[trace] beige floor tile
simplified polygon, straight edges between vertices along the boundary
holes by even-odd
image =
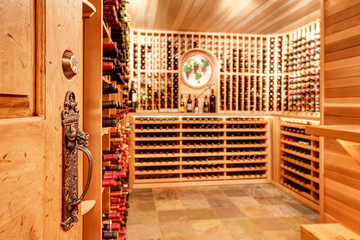
[[[152,192],[138,192],[140,193],[136,193],[130,194],[130,201],[154,201],[154,197]]]
[[[263,188],[259,187],[254,187],[246,186],[244,189],[245,192],[249,194],[248,195],[256,197],[271,197],[272,195],[264,190]]]
[[[257,217],[269,217],[273,216],[271,211],[270,213],[264,206],[245,206],[243,207],[238,207],[240,211],[242,211],[246,216],[250,218]]]
[[[180,200],[163,200],[161,201],[155,201],[156,210],[158,211],[171,210],[181,210],[185,208]]]
[[[232,234],[233,240],[268,240],[268,238],[261,232],[250,232],[252,233],[240,234]],[[294,239],[287,239],[290,240],[296,240]]]
[[[262,205],[279,205],[284,203],[278,199],[274,197],[253,197]]]
[[[178,200],[179,198],[177,192],[159,192],[152,194],[154,195],[154,199],[157,201],[166,200]]]
[[[190,199],[181,199],[181,201],[185,209],[189,209],[204,208],[209,208],[211,207],[207,200],[205,198],[201,198],[195,199],[197,198],[192,198]]]
[[[210,234],[198,235],[197,238],[199,240],[233,240],[233,239],[230,233],[223,233],[219,234]]]
[[[135,202],[131,202],[130,207],[130,211],[156,211],[155,203],[152,201],[133,201]]]
[[[213,219],[217,219],[217,217],[213,210],[210,208],[206,208],[202,209],[187,209],[186,212],[190,220],[202,220]]]
[[[282,204],[283,205],[265,205],[264,207],[275,216],[278,217],[287,217],[296,216],[300,216],[301,214],[292,208],[286,205]]]
[[[219,207],[234,206],[234,203],[227,198],[208,198],[207,200],[210,205],[210,206],[215,207]]]
[[[185,210],[170,210],[166,211],[158,211],[158,215],[159,223],[163,223],[171,221],[184,221],[189,220],[188,216]]]
[[[163,239],[171,238],[186,237],[191,237],[195,236],[195,234],[193,230],[192,225],[190,221],[170,221],[172,222],[160,223],[160,227],[161,233]]]
[[[218,218],[222,219],[229,218],[239,218],[246,217],[246,215],[240,211],[237,207],[233,206],[229,206],[231,207],[216,207],[212,208],[215,213],[216,214]]]
[[[242,189],[238,188],[235,188],[231,189],[223,189],[223,192],[229,197],[241,197],[248,196],[248,193],[246,192]]]
[[[158,219],[157,212],[155,211],[148,211],[144,212],[134,211],[136,212],[132,211],[129,214],[127,222],[128,225],[135,224],[158,224]]]
[[[153,193],[157,193],[172,192],[176,192],[176,188],[174,187],[162,187],[160,188],[154,188],[152,189]]]
[[[235,206],[239,207],[248,206],[261,206],[261,202],[260,204],[254,197],[250,196],[245,196],[247,197],[235,197],[229,198],[235,205]]]
[[[290,195],[271,184],[246,184],[244,185],[198,186],[175,187],[131,190],[129,214],[127,224],[127,240],[224,240],[296,240],[300,240],[300,225],[319,222],[319,215]]]
[[[207,220],[195,220],[191,221],[194,231],[197,236],[210,235],[216,235],[227,234],[229,233],[225,227],[221,222],[219,219],[211,219]]]
[[[204,190],[200,190],[199,192],[201,192],[204,196],[206,198],[217,198],[226,197],[225,193],[221,190],[219,188],[215,188],[211,189],[212,188],[208,188]]]
[[[126,230],[126,235],[128,240],[136,240],[155,239],[161,239],[161,234],[160,229],[158,224],[136,224],[134,225],[127,225]]]
[[[306,224],[308,224],[313,223],[309,221],[309,220],[302,216],[298,216],[294,217],[279,217],[279,219],[283,222],[291,229],[295,231],[300,231],[301,227],[301,225]]]
[[[253,221],[252,221],[247,218],[244,218],[240,219],[221,219],[221,221],[223,224],[231,234],[235,234],[237,235],[242,234],[244,235],[248,233],[256,233],[260,232],[260,230]]]
[[[183,192],[178,192],[178,195],[180,199],[198,199],[202,198],[205,199],[205,198],[201,192],[195,191],[181,191]]]
[[[304,215],[310,215],[317,214],[317,212],[309,207],[305,206],[304,204],[298,203],[291,203],[288,205],[300,213]]]
[[[198,240],[196,236],[194,235],[192,236],[179,236],[175,237],[163,238],[160,240]]]
[[[275,217],[262,217],[260,218],[252,218],[251,221],[253,221],[258,227],[261,231],[276,231],[289,230],[289,227],[279,219]]]
[[[292,230],[288,230],[286,231],[266,231],[262,234],[267,237],[268,240],[300,240],[300,233],[297,232]]]

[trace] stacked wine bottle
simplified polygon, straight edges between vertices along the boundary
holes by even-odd
[[[104,21],[107,32],[111,35],[104,35],[103,52],[103,101],[102,105],[103,111],[103,120],[102,124],[103,130],[103,144],[102,185],[103,189],[102,220],[102,239],[109,239],[126,240],[126,226],[129,203],[129,193],[128,189],[129,183],[129,151],[128,147],[131,128],[127,120],[127,113],[136,110],[137,98],[134,82],[129,87],[129,61],[130,57],[129,52],[129,35],[130,31],[129,26],[129,17],[126,12],[126,8],[127,2],[118,0],[104,0],[103,11]]]

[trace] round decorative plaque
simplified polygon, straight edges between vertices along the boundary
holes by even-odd
[[[185,59],[182,60],[181,70],[181,74],[182,80],[186,85],[192,88],[201,88],[205,86],[211,79],[213,74],[213,67],[212,63],[206,55],[205,53],[198,51],[200,52],[194,52],[187,55]]]

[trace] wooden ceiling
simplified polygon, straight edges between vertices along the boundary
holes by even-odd
[[[179,31],[240,33],[267,34],[287,32],[293,30],[314,20],[320,17],[320,0],[131,0],[128,6],[128,12],[131,17],[131,27],[137,29]]]

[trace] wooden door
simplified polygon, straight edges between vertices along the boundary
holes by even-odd
[[[62,0],[23,0],[19,1],[0,1],[0,113],[0,239],[8,240],[13,239],[82,239],[82,217],[69,231],[65,231],[60,227],[61,216],[62,152],[62,135],[61,112],[64,107],[65,92],[72,90],[76,95],[81,118],[83,113],[82,92],[82,73],[77,74],[73,79],[69,80],[64,76],[62,68],[62,55],[65,50],[70,50],[77,56],[81,70],[82,60],[82,0],[76,0],[66,1]],[[78,179],[82,179],[82,154],[79,154],[79,175]],[[79,182],[79,195],[82,191],[82,183]],[[82,118],[80,120],[80,129],[82,129]]]

